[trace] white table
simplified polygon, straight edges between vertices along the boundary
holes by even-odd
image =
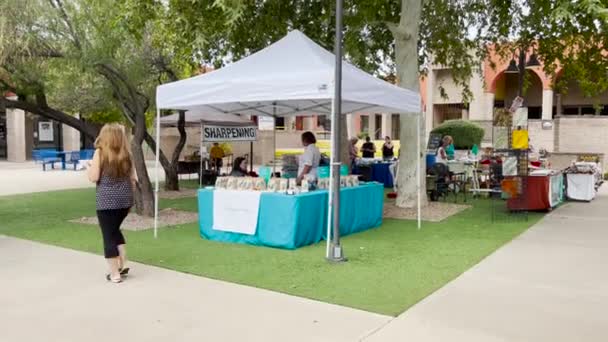
[[[594,199],[596,194],[595,185],[595,174],[567,174],[567,197],[572,200],[586,201],[590,201]]]

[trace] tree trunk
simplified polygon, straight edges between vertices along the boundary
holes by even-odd
[[[179,185],[178,168],[179,158],[184,147],[186,143],[187,136],[185,128],[185,111],[179,111],[178,117],[177,128],[180,135],[180,138],[173,152],[172,159],[170,164],[168,168],[165,168],[165,173],[166,177],[165,184],[165,190],[172,191],[179,191]]]
[[[99,127],[95,125],[85,122],[71,115],[49,107],[44,107],[27,101],[7,99],[0,95],[0,100],[5,108],[11,108],[20,109],[27,112],[39,115],[47,119],[53,120],[69,126],[77,130],[84,135],[94,140],[97,136],[99,132]]]
[[[419,151],[423,151],[425,120],[423,113],[409,113],[401,115],[400,121],[400,141],[401,149],[399,158],[398,187],[398,194],[396,205],[403,208],[414,208],[417,204],[417,177],[420,176],[421,192],[421,206],[427,206],[425,167],[426,160],[423,153],[417,154],[417,116],[420,115],[420,136],[421,146]],[[396,71],[399,86],[419,92],[418,43],[418,38],[423,0],[402,0],[401,16],[399,25],[389,26],[395,39]],[[422,173],[418,175],[417,164],[417,158],[421,159]]]
[[[154,215],[154,193],[146,165],[142,144],[143,143],[146,131],[145,122],[145,117],[144,112],[135,116],[135,121],[134,134],[131,147],[132,149],[133,162],[135,167],[138,178],[138,184],[134,192],[136,209],[137,213],[144,216],[153,217]]]

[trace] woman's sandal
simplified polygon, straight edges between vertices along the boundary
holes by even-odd
[[[129,272],[130,268],[126,267],[126,268],[119,269],[119,272],[121,276],[127,276]]]
[[[121,283],[122,281],[122,279],[120,278],[116,279],[112,279],[110,274],[106,274],[106,280],[111,282],[114,283]]]

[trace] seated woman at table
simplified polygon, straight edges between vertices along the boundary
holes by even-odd
[[[249,175],[247,168],[248,163],[246,158],[242,157],[237,157],[234,162],[232,172],[231,170],[230,176],[235,177],[244,177]]]
[[[308,132],[303,133],[301,137],[302,143],[304,147],[304,153],[300,156],[299,161],[298,174],[296,182],[299,186],[306,175],[307,176],[313,179],[317,179],[317,171],[321,158],[321,154],[319,150],[316,145],[316,139],[315,135],[311,132],[307,131]]]
[[[445,139],[449,140],[448,141],[447,147],[445,149],[447,156],[448,160],[454,160],[455,158],[455,151],[454,142],[453,138],[449,135],[447,135],[443,138]]]
[[[385,139],[385,143],[383,144],[382,151],[383,158],[385,161],[388,160],[392,160],[394,157],[394,145],[393,145],[390,137],[386,135]]]
[[[365,140],[367,141],[362,145],[361,151],[362,149],[362,157],[365,158],[374,158],[374,157],[376,150],[375,144],[371,142],[371,139],[368,135]]]
[[[451,143],[452,138],[449,136],[445,136],[442,140],[441,146],[438,148],[437,153],[436,162],[438,163],[447,164],[448,160],[449,159],[447,150],[448,148]]]

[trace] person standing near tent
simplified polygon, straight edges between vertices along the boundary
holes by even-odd
[[[358,141],[358,137],[354,137],[350,139],[350,143],[349,156],[351,164],[351,168],[355,168],[354,167],[356,163],[356,160],[358,156],[358,149],[356,145]]]
[[[382,147],[382,154],[383,158],[385,161],[394,159],[394,146],[389,136],[385,136],[385,142]]]
[[[376,148],[373,142],[371,142],[371,139],[368,135],[365,140],[367,141],[362,145],[361,151],[362,149],[362,157],[365,158],[374,158],[374,156],[376,152]]]
[[[303,133],[301,137],[302,143],[304,147],[304,152],[299,159],[298,176],[295,182],[299,185],[305,177],[309,177],[313,179],[317,179],[317,171],[321,158],[321,154],[316,144],[316,138],[312,132],[308,131]]]
[[[133,204],[133,192],[137,179],[130,152],[128,139],[123,126],[118,124],[106,124],[101,130],[99,135],[95,142],[95,151],[92,161],[87,164],[87,174],[90,181],[96,183],[96,205],[97,215],[103,237],[104,255],[109,265],[110,273],[106,275],[106,279],[114,283],[122,283],[122,276],[127,274],[129,270],[126,266],[126,242],[120,228],[121,224],[127,216]]]
[[[231,173],[230,174],[231,177],[245,177],[249,175],[249,171],[248,173],[247,168],[248,163],[246,158],[242,157],[237,157],[234,162],[233,168]]]
[[[220,173],[223,162],[223,159],[225,155],[224,151],[221,146],[220,147],[218,143],[214,143],[210,151],[210,155],[212,162],[213,165],[217,172]]]

